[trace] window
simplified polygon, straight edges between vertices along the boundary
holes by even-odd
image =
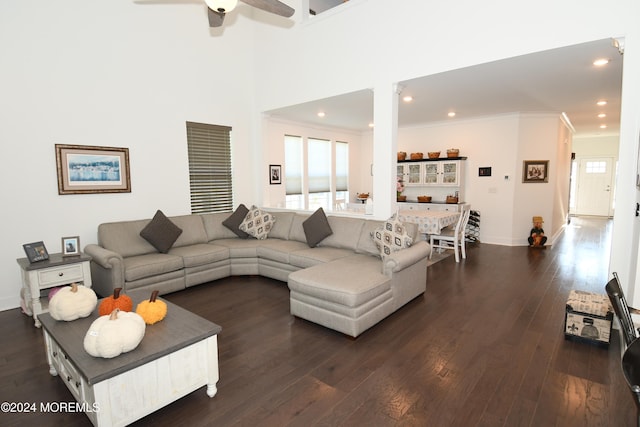
[[[305,138],[298,136],[285,135],[285,160],[284,171],[286,194],[286,207],[290,209],[305,209],[314,210],[320,207],[326,210],[345,207],[345,203],[348,199],[348,142],[334,142],[325,139]]]
[[[588,173],[606,173],[606,162],[604,161],[587,161],[585,167],[585,172]]]
[[[233,211],[230,137],[231,127],[215,125],[186,122],[187,134],[191,205],[191,213],[228,212]]]

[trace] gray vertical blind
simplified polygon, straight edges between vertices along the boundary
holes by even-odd
[[[191,213],[228,212],[233,211],[232,186],[232,175],[230,137],[231,127],[190,122],[186,122],[188,149],[191,207]]]

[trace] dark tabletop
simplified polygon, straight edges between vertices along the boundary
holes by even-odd
[[[217,334],[221,331],[221,327],[170,302],[163,300],[167,305],[167,315],[163,320],[152,325],[146,325],[145,334],[140,344],[133,350],[110,359],[90,356],[84,349],[83,343],[85,335],[93,321],[98,317],[98,308],[88,317],[68,322],[55,320],[47,313],[38,315],[43,327],[56,342],[91,385],[118,375],[183,348]],[[138,301],[134,301],[134,310]]]

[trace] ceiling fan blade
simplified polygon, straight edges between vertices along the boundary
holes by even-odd
[[[222,26],[224,20],[225,14],[211,10],[211,9],[207,8],[208,12],[208,18],[210,27],[218,27]]]
[[[295,13],[294,9],[278,0],[239,0],[245,3],[262,10],[281,16],[286,17],[291,17]]]

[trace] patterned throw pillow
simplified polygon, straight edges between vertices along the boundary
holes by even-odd
[[[275,221],[275,217],[272,215],[261,210],[255,206],[253,206],[246,215],[245,218],[239,227],[239,229],[260,240],[266,239]]]
[[[413,240],[408,234],[405,226],[402,222],[398,220],[396,214],[395,214],[386,221],[383,225],[372,232],[372,237],[380,253],[381,258],[384,260],[385,258],[393,253],[412,246]]]

